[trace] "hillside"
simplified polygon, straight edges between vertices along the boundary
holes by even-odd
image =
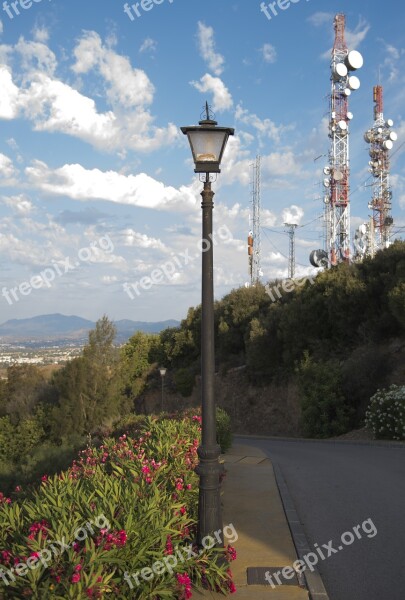
[[[87,339],[89,331],[95,328],[96,323],[92,321],[76,316],[68,316],[56,313],[57,314],[42,315],[24,319],[15,319],[9,320],[0,325],[0,342],[6,343],[31,341],[42,342],[52,340],[66,340],[79,342]],[[117,341],[122,343],[128,340],[132,335],[138,331],[149,333],[158,333],[167,327],[179,325],[177,321],[172,320],[160,322],[143,322],[128,320],[119,320],[115,322],[117,330]]]

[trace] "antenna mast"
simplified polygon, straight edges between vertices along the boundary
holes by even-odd
[[[354,115],[348,109],[348,99],[352,92],[360,87],[360,80],[349,73],[358,69],[363,65],[363,59],[360,53],[356,51],[349,52],[345,39],[345,15],[337,14],[334,21],[335,39],[331,59],[331,83],[329,129],[329,136],[331,140],[329,155],[329,164],[324,170],[325,177],[323,184],[326,189],[324,198],[325,208],[326,238],[326,250],[330,265],[333,266],[341,262],[350,260],[350,212],[349,189],[349,124]]]

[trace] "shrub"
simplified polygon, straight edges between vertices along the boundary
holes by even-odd
[[[370,403],[366,413],[365,425],[372,430],[376,439],[405,440],[405,386],[401,386],[391,385],[389,389],[380,390],[370,399]]]
[[[302,395],[302,424],[305,435],[316,438],[324,438],[341,435],[350,430],[355,421],[355,412],[346,399],[342,391],[341,372],[340,364],[336,361],[331,360],[327,362],[317,362],[306,353],[297,371]]]
[[[102,598],[149,600],[161,598],[181,599],[187,597],[192,584],[226,593],[233,589],[228,562],[215,559],[225,557],[225,550],[217,548],[196,550],[193,558],[171,563],[174,568],[150,574],[150,567],[170,555],[194,543],[198,500],[198,478],[195,472],[199,431],[199,419],[161,420],[146,418],[140,437],[132,438],[123,435],[119,439],[107,438],[99,448],[87,447],[67,471],[53,477],[43,476],[41,485],[36,490],[17,490],[9,499],[0,492],[0,567],[5,574],[0,586],[1,600],[30,597],[47,600]],[[148,579],[140,577],[140,571],[147,568]]]
[[[221,447],[221,452],[224,453],[231,448],[233,439],[231,424],[231,419],[227,412],[220,408],[216,408],[216,418],[217,440],[218,443]]]
[[[177,390],[183,397],[187,397],[191,396],[194,387],[195,381],[195,376],[191,369],[185,368],[179,368],[174,375],[174,380]]]

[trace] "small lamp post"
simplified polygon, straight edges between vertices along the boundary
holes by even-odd
[[[181,131],[188,137],[195,165],[195,173],[205,174],[202,196],[202,238],[208,246],[202,253],[202,312],[201,335],[201,369],[202,439],[201,444],[198,449],[199,464],[195,471],[200,475],[197,543],[202,547],[202,541],[205,537],[222,528],[222,522],[220,498],[220,478],[222,468],[219,462],[220,448],[216,439],[216,416],[214,386],[215,364],[214,335],[214,299],[213,276],[212,218],[214,193],[211,188],[210,173],[220,173],[220,165],[229,136],[234,134],[234,128],[217,127],[217,122],[210,118],[208,103],[205,104],[205,119],[201,120],[198,126],[181,127]]]
[[[161,412],[163,412],[163,408],[164,390],[164,378],[166,374],[167,369],[162,367],[158,370],[160,371],[162,387],[161,388]]]

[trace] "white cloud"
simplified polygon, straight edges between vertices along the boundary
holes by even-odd
[[[140,233],[130,228],[128,228],[122,232],[124,239],[124,245],[127,246],[140,248],[145,249],[155,249],[163,251],[166,251],[166,247],[160,239],[149,237],[145,234]]]
[[[207,73],[201,78],[199,82],[194,81],[190,82],[192,86],[202,93],[213,93],[213,103],[212,107],[214,111],[219,112],[232,108],[233,103],[232,96],[227,88],[220,78],[214,77]]]
[[[56,55],[50,50],[46,44],[39,41],[27,41],[21,36],[14,48],[16,52],[18,52],[21,58],[21,65],[23,70],[29,73],[28,80],[37,71],[42,74],[46,74],[52,76],[55,72],[57,65]]]
[[[275,47],[271,44],[269,43],[265,43],[262,47],[260,51],[261,51],[264,61],[268,63],[272,63],[276,62],[277,54]]]
[[[94,199],[104,200],[112,202],[161,210],[184,210],[196,205],[197,199],[192,187],[182,186],[178,189],[165,185],[143,173],[136,175],[123,175],[114,171],[104,172],[98,169],[88,170],[78,164],[67,164],[53,171],[44,163],[40,161],[34,161],[33,166],[26,168],[26,174],[30,183],[45,192],[51,194],[67,196],[75,200],[86,201]]]
[[[20,216],[25,216],[34,211],[34,207],[31,201],[28,197],[23,194],[12,196],[2,196],[1,200],[5,205],[9,207]]]
[[[36,27],[33,32],[33,36],[36,41],[46,43],[49,39],[49,34],[48,30],[44,27]]]
[[[0,118],[7,119],[12,119],[16,117],[19,111],[20,98],[19,97],[19,88],[13,83],[11,71],[5,65],[0,65],[0,87],[1,91],[0,98]]]
[[[7,156],[1,153],[0,154],[0,181],[1,185],[10,185],[16,182],[15,178],[17,173],[15,168],[11,159]]]
[[[255,114],[251,113],[240,104],[238,104],[235,113],[235,119],[245,124],[254,128],[258,132],[260,136],[266,137],[277,143],[280,143],[280,138],[283,133],[293,129],[293,125],[285,126],[281,125],[277,126],[274,122],[267,118],[265,119],[261,119]]]
[[[74,50],[76,62],[71,69],[78,74],[83,74],[95,69],[99,71],[108,85],[107,96],[113,104],[118,103],[125,108],[148,105],[153,101],[154,87],[143,70],[133,68],[128,58],[118,54],[103,45],[100,36],[95,32],[86,32]]]
[[[309,17],[307,20],[311,24],[316,27],[322,27],[327,24],[332,24],[333,22],[334,15],[333,13],[318,11]]]
[[[300,223],[304,215],[304,210],[300,207],[296,205],[292,205],[283,210],[282,215],[283,223],[288,223],[300,225]]]
[[[157,41],[156,41],[151,38],[146,38],[142,44],[139,50],[140,53],[147,52],[155,52],[157,49]]]
[[[354,30],[346,28],[346,39],[347,45],[349,50],[353,50],[357,49],[364,40],[367,34],[370,29],[370,26],[364,18],[360,18],[358,24]]]
[[[202,57],[206,62],[211,71],[218,76],[222,74],[225,62],[223,56],[215,51],[214,31],[212,27],[208,26],[201,22],[198,22],[198,30],[197,34],[199,46],[199,50]]]

